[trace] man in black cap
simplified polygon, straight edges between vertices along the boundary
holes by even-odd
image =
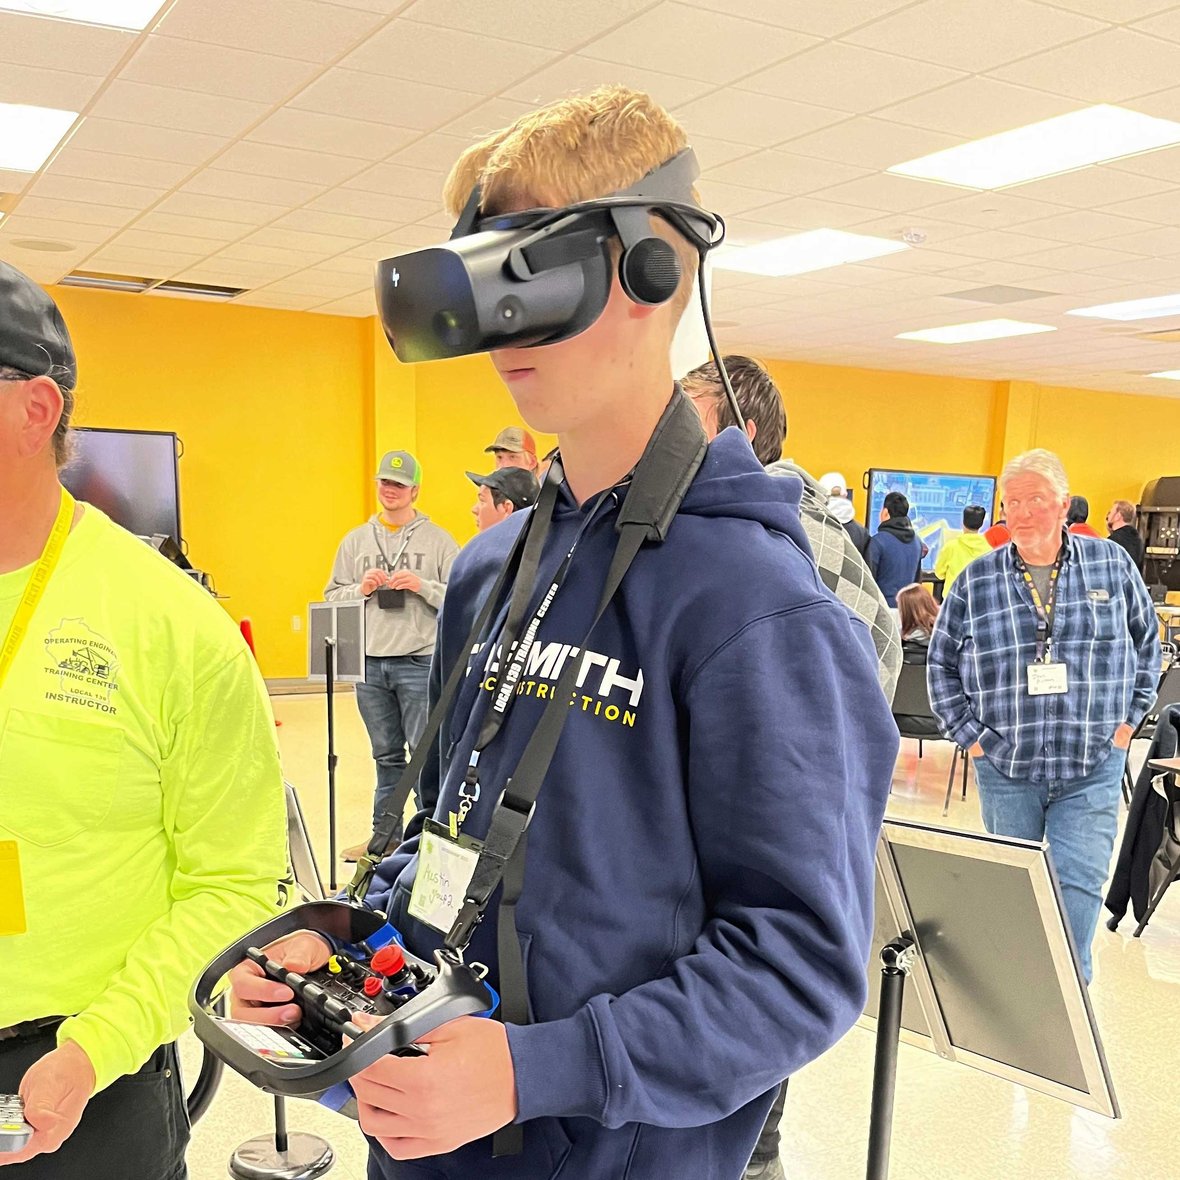
[[[481,532],[507,519],[514,511],[530,507],[536,502],[540,488],[538,481],[531,471],[515,467],[501,467],[484,476],[467,471],[467,476],[478,488],[476,503],[471,510],[477,522],[477,528]]]
[[[237,630],[216,602],[180,570],[93,507],[76,504],[60,482],[77,373],[71,340],[56,304],[27,276],[0,262],[0,1094],[20,1093],[32,1137],[23,1149],[0,1156],[13,1180],[183,1180],[188,1127],[174,1041],[187,1024],[186,1000],[191,981],[216,951],[271,915],[286,868],[284,803],[272,714],[256,665]]]

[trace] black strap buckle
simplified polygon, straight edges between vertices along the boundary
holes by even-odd
[[[461,962],[463,950],[469,945],[475,930],[483,919],[485,906],[467,897],[445,938],[445,948],[453,954],[458,954]]]

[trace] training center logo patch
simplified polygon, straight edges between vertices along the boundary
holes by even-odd
[[[54,680],[57,691],[46,691],[46,699],[108,714],[118,713],[113,694],[119,691],[118,675],[120,664],[115,649],[100,635],[79,618],[62,620],[61,624],[48,634],[44,642],[48,661],[45,671]]]

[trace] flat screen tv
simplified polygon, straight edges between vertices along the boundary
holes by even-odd
[[[867,474],[867,526],[871,534],[876,532],[886,493],[901,491],[910,502],[910,518],[929,551],[923,563],[924,570],[933,572],[935,561],[942,546],[962,533],[962,510],[969,505],[980,505],[986,510],[983,528],[988,528],[993,522],[996,481],[992,476],[873,468]]]
[[[182,539],[180,517],[178,473],[178,439],[174,433],[81,428],[73,432],[74,456],[62,474],[62,481],[75,497],[100,509],[119,525],[139,536],[168,535],[180,545]]]

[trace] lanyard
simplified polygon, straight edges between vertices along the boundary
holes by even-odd
[[[460,801],[451,823],[451,836],[456,836],[480,793],[478,766],[481,755],[500,732],[517,699],[517,687],[524,673],[538,630],[564,583],[579,543],[611,491],[603,493],[591,508],[545,593],[522,631],[521,622],[529,599],[542,549],[551,527],[557,491],[563,476],[559,459],[554,461],[555,471],[551,491],[543,505],[540,501],[523,553],[520,573],[514,584],[507,617],[499,637],[500,669],[497,685],[478,734],[460,792]]]
[[[0,650],[0,686],[2,686],[13,664],[50,579],[60,560],[73,520],[75,500],[63,486],[59,510],[43,552],[32,572]]]
[[[423,518],[419,517],[402,528],[403,543],[391,562],[386,554],[380,539],[380,535],[375,522],[371,525],[374,535],[374,539],[381,559],[384,563],[387,572],[392,573],[396,572],[396,564],[405,552],[413,533]]]
[[[1036,633],[1037,637],[1036,658],[1037,663],[1045,662],[1051,651],[1051,636],[1059,579],[1065,551],[1063,547],[1059,552],[1050,573],[1050,582],[1047,600],[1043,602],[1038,589],[1027,565],[1019,555],[1015,555],[1015,564],[1029,590],[1037,618]]]

